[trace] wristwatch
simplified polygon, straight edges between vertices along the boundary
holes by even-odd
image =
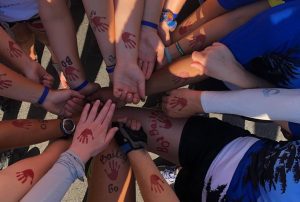
[[[60,127],[64,135],[64,137],[66,137],[67,138],[72,136],[75,130],[76,126],[73,120],[68,118],[65,118],[61,120]]]

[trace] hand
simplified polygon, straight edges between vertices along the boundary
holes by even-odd
[[[125,67],[117,64],[114,74],[114,81],[113,90],[114,96],[118,98],[122,101],[128,102],[129,103],[134,102],[132,103],[137,104],[141,99],[145,99],[145,78],[143,73],[139,67],[137,65],[133,64],[132,65],[128,64],[129,65]]]
[[[87,98],[88,101],[92,102],[98,100],[102,100],[100,101],[105,102],[110,99],[115,103],[117,107],[120,107],[125,106],[126,103],[125,103],[114,97],[113,93],[113,89],[110,87],[102,87],[104,88],[99,88],[93,93],[89,96]]]
[[[164,45],[155,30],[151,28],[142,27],[141,32],[140,42],[139,51],[139,65],[143,72],[145,76],[145,77],[147,81],[150,77],[153,71],[156,61],[157,59],[158,63],[162,63],[163,62],[164,52]]]
[[[54,78],[38,63],[34,61],[32,61],[32,66],[27,68],[25,73],[24,73],[26,77],[49,88],[52,88],[54,80]]]
[[[70,147],[70,150],[77,154],[84,163],[88,161],[90,157],[92,157],[103,151],[108,145],[115,134],[119,128],[113,127],[115,128],[110,128],[111,122],[115,109],[115,104],[113,104],[111,100],[107,101],[100,112],[99,111],[100,102],[98,99],[91,108],[90,104],[86,104],[82,113],[75,132],[72,144]]]
[[[162,110],[169,116],[175,118],[187,118],[198,113],[203,113],[203,109],[202,108],[200,99],[201,91],[196,91],[188,89],[185,89],[181,88],[183,89],[178,89],[171,91],[169,95],[164,97],[163,98]]]
[[[163,21],[158,28],[158,33],[165,46],[170,46],[172,43],[171,39],[170,32],[169,28],[165,21]]]
[[[79,91],[82,95],[84,95],[88,96],[92,94],[102,88],[101,87],[98,83],[91,83],[91,81],[88,85]]]
[[[70,117],[77,114],[78,113],[80,113],[83,107],[84,103],[83,99],[85,97],[78,92],[71,90],[51,90],[46,98],[46,99],[42,105],[46,110],[62,117]]]
[[[190,65],[200,71],[198,72],[202,72],[208,76],[224,81],[230,82],[235,84],[237,79],[242,77],[241,73],[244,71],[240,65],[236,60],[228,48],[224,45],[220,43],[215,43],[204,50],[200,52],[194,52],[192,55],[192,59],[194,62]]]

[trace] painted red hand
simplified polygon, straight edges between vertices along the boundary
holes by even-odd
[[[32,126],[32,122],[28,120],[16,120],[11,123],[16,127],[21,128],[28,130],[30,126],[31,127]]]
[[[32,184],[33,183],[34,173],[32,169],[27,169],[25,170],[20,172],[16,172],[16,176],[19,182],[20,181],[23,185],[27,180],[29,178],[31,178],[30,184]]]
[[[113,180],[114,182],[117,179],[119,170],[120,168],[120,164],[117,163],[119,162],[112,160],[114,161],[109,161],[110,174],[109,172],[108,174],[108,171],[106,169],[104,170],[109,179]]]
[[[78,70],[72,66],[67,66],[65,69],[65,74],[67,78],[68,81],[74,81],[78,79],[79,78],[77,74],[74,72],[79,72],[79,70]]]
[[[205,36],[205,35],[200,34],[196,36],[194,34],[193,38],[189,41],[189,46],[194,49],[198,49],[202,47],[204,43],[206,37]],[[199,47],[197,46],[198,44],[199,46]]]
[[[15,58],[22,57],[23,51],[19,49],[16,47],[15,46],[16,43],[12,42],[14,41],[10,41],[8,42],[9,48],[9,53],[11,57],[17,57]]]
[[[4,88],[8,88],[12,86],[12,81],[10,80],[5,80],[1,78],[4,76],[6,76],[6,74],[0,74],[0,90],[3,90]]]
[[[106,17],[94,16],[92,17],[91,18],[91,23],[93,24],[93,28],[97,30],[99,31],[97,32],[104,32],[108,30],[109,27],[110,26],[106,23],[103,22],[101,21],[106,19]]]
[[[190,21],[186,21],[188,22],[184,23],[184,25],[183,25],[179,28],[178,32],[181,36],[186,34],[186,32],[187,34],[189,30],[190,31],[191,26],[192,28],[192,23],[191,25]]]
[[[136,47],[136,41],[135,43],[134,39],[129,38],[132,36],[132,38],[133,38],[137,37],[133,34],[128,32],[124,32],[122,35],[122,39],[124,43],[126,48],[128,49],[132,49]]]
[[[160,193],[164,191],[164,190],[163,186],[159,183],[160,181],[163,185],[165,183],[156,175],[154,174],[150,176],[151,187],[151,191],[155,191],[156,193]]]
[[[157,120],[162,124],[158,126],[161,128],[169,129],[173,126],[172,125],[171,121],[164,116],[160,116],[156,118],[158,119]]]
[[[93,141],[94,139],[94,138],[93,134],[91,130],[87,128],[87,129],[84,130],[77,138],[77,140],[83,144],[88,144],[89,136],[93,137],[92,138]]]
[[[185,98],[177,97],[173,97],[170,102],[171,103],[169,103],[172,109],[177,108],[175,107],[179,107],[178,110],[179,111],[180,111],[187,106],[187,100]]]

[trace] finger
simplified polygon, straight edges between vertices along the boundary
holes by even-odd
[[[199,52],[198,51],[194,51],[192,54],[192,60],[194,61],[201,62],[201,61],[203,58],[203,51]]]
[[[141,69],[142,69],[143,64],[143,60],[139,59],[138,64]]]
[[[131,93],[127,93],[126,98],[126,102],[128,103],[132,103],[133,101],[133,94]]]
[[[132,122],[133,120],[132,119],[128,119],[126,123],[126,127],[131,128]]]
[[[145,76],[146,80],[150,79],[152,73],[154,68],[154,63],[152,62],[148,62],[147,70]]]
[[[85,103],[84,99],[82,99],[75,97],[76,98],[72,98],[72,102],[74,102],[74,103],[83,107]]]
[[[102,124],[103,127],[106,132],[107,130],[111,125],[111,123],[115,110],[116,106],[113,102],[110,106],[109,110],[108,110],[107,114],[105,114],[106,116],[103,121]]]
[[[105,136],[105,141],[106,145],[108,145],[114,136],[115,134],[118,130],[118,129],[119,128],[115,127],[110,129],[109,130],[107,133],[106,138]]]
[[[105,104],[100,112],[97,117],[95,121],[100,124],[102,124],[104,120],[106,117],[107,113],[108,113],[110,108],[112,104],[112,101],[109,99]]]
[[[120,98],[122,94],[122,89],[120,89],[116,87],[113,88],[113,93],[116,98]]]
[[[122,91],[121,96],[119,98],[120,100],[126,102],[127,91]]]
[[[84,99],[85,97],[85,96],[76,91],[72,90],[67,90],[71,92],[71,96],[74,97],[76,97],[80,99]]]
[[[48,80],[43,80],[42,83],[43,86],[50,88],[52,88],[53,82],[47,81]]]
[[[136,93],[134,93],[133,96],[133,101],[132,99],[133,104],[138,104],[140,101],[141,100],[138,94]]]
[[[138,83],[138,86],[139,96],[141,99],[145,99],[145,80],[142,80],[142,81]]]
[[[148,65],[148,62],[147,61],[143,61],[142,70],[143,74],[146,76],[148,66],[147,68]]]
[[[88,113],[90,108],[90,104],[88,104],[90,103],[86,104],[81,114],[80,121],[79,119],[79,124],[82,123],[84,123],[86,121]]]
[[[72,99],[72,100],[67,101],[67,104],[66,105],[70,107],[72,109],[74,110],[72,111],[81,112],[82,110],[84,105],[82,103],[78,104],[77,102]]]
[[[100,104],[100,100],[96,100],[96,101],[93,105],[89,113],[87,118],[87,122],[93,122],[95,119],[97,115],[99,106]]]

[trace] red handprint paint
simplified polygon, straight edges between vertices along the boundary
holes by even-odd
[[[22,57],[23,51],[19,49],[16,47],[15,48],[16,43],[12,41],[9,41],[8,43],[9,49],[9,53],[11,57],[15,57],[17,58]]]
[[[124,43],[126,48],[128,49],[132,49],[136,47],[136,43],[133,38],[137,37],[133,34],[128,32],[124,32],[122,35],[122,39]]]
[[[173,97],[170,102],[171,103],[169,103],[172,109],[176,108],[177,107],[178,107],[178,111],[180,111],[187,106],[187,100],[185,98],[177,97]]]
[[[32,169],[27,169],[25,170],[24,170],[20,172],[16,172],[16,176],[19,182],[20,181],[23,185],[27,180],[29,178],[31,179],[30,184],[32,184],[33,183],[34,173]]]
[[[6,74],[0,74],[0,90],[2,90],[6,88],[8,88],[12,86],[12,80],[6,80],[1,77],[6,76]]]
[[[196,48],[198,49],[202,47],[204,43],[206,37],[205,36],[205,35],[200,34],[196,36],[192,36],[194,37],[189,41],[189,46],[194,49]],[[198,46],[200,47],[197,47]]]
[[[151,191],[154,191],[156,193],[160,193],[164,191],[164,189],[162,185],[160,185],[165,183],[160,179],[160,177],[154,174],[150,176],[151,187]]]
[[[178,32],[181,36],[187,34],[185,33],[189,33],[187,32],[190,31],[191,26],[192,28],[192,23],[189,22],[191,21],[186,21],[188,22],[184,23],[184,25],[183,25],[179,28]]]
[[[162,115],[163,116],[158,116],[157,119],[161,124],[159,124],[160,129],[161,128],[170,129],[172,126],[172,122],[166,117]]]
[[[94,137],[92,131],[89,129],[85,129],[77,138],[78,141],[83,144],[88,144],[89,138],[89,136],[91,136],[93,141],[94,139]]]
[[[68,81],[74,81],[78,79],[79,78],[77,74],[74,72],[79,72],[79,70],[78,70],[72,66],[67,66],[65,69],[65,74]]]
[[[28,120],[16,120],[11,123],[16,127],[21,128],[28,130],[32,125],[32,122]]]
[[[105,168],[104,170],[109,179],[113,180],[114,182],[117,179],[119,170],[120,168],[120,164],[117,163],[119,162],[112,160],[114,161],[109,161],[109,166],[110,174]]]
[[[96,16],[96,11],[92,10],[90,16],[90,18],[92,26],[93,29],[98,31],[99,32],[104,32],[108,30],[109,26],[108,24],[103,22],[106,18],[107,17],[104,17]]]

